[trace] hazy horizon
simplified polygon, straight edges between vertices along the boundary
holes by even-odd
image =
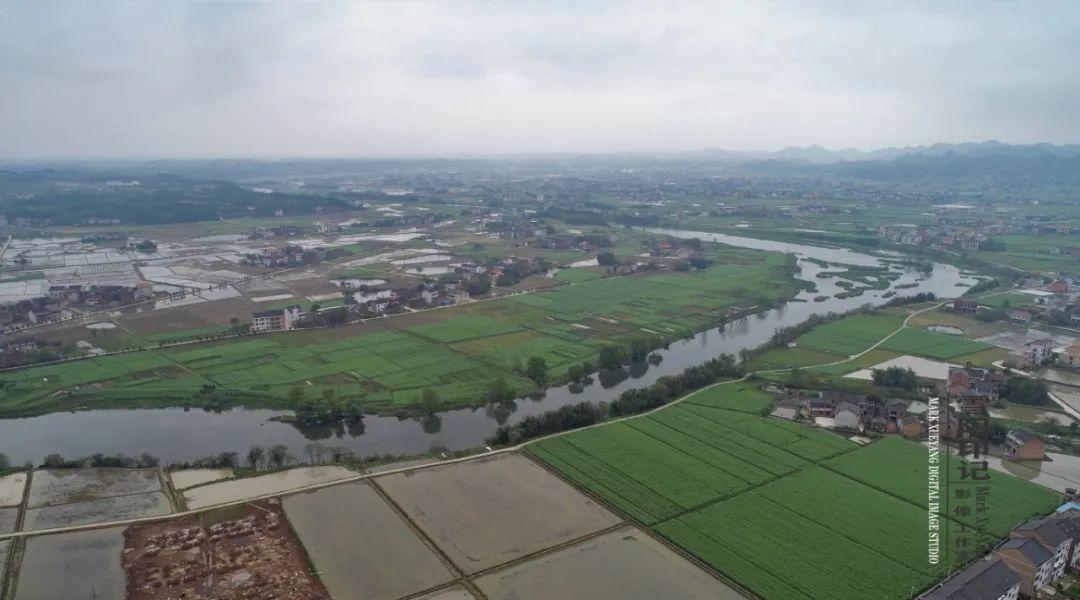
[[[6,94],[0,109],[0,158],[7,160],[63,160],[485,158],[504,156],[599,154],[666,154],[713,148],[737,151],[769,151],[813,145],[839,150],[987,141],[1066,144],[1080,141],[1080,117],[1074,107],[1080,84],[1073,57],[1080,53],[1080,10],[1074,4],[894,3],[855,6],[832,1],[702,4],[595,3],[588,5],[537,3],[123,3],[13,2],[0,2],[0,82]]]

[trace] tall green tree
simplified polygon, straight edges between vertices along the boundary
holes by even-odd
[[[545,360],[539,356],[534,356],[528,359],[526,367],[526,375],[532,380],[539,385],[543,385],[546,383],[548,374],[548,367]]]

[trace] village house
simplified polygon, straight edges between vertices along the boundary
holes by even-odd
[[[896,419],[897,425],[897,429],[905,438],[912,439],[917,439],[922,436],[924,427],[922,419],[914,415],[907,415]]]
[[[1065,281],[1061,279],[1057,279],[1046,288],[1046,290],[1052,293],[1057,294],[1066,294],[1069,292],[1070,288],[1069,284]]]
[[[1049,517],[1028,521],[1016,527],[1012,532],[1013,538],[1024,538],[1036,540],[1051,556],[1051,581],[1056,581],[1063,576],[1066,568],[1073,540],[1060,528],[1055,520]]]
[[[946,438],[955,439],[959,437],[960,431],[960,422],[957,416],[950,410],[943,412],[939,420],[939,434]]]
[[[1066,567],[1075,570],[1080,569],[1080,510],[1075,502],[1070,502],[1063,505],[1053,514],[1049,516],[1070,539],[1070,545]]]
[[[977,302],[973,300],[963,299],[956,299],[953,303],[953,308],[954,312],[963,313],[968,313],[972,314],[977,312],[979,306]]]
[[[995,549],[994,554],[1021,579],[1020,592],[1023,596],[1032,597],[1036,590],[1042,590],[1053,583],[1052,575],[1054,571],[1054,556],[1036,540],[1022,537],[1014,537]]]
[[[1072,367],[1080,367],[1080,344],[1073,344],[1066,347],[1060,356],[1059,361],[1063,366]]]
[[[1028,325],[1031,320],[1031,315],[1030,311],[1023,309],[1013,309],[1009,311],[1008,316],[1011,321],[1016,324]]]
[[[262,332],[284,330],[290,330],[295,328],[303,315],[298,305],[292,305],[281,309],[259,312],[252,314],[251,329],[254,332]]]
[[[832,401],[821,398],[810,398],[808,405],[809,413],[811,417],[823,417],[830,418],[834,417],[836,406]]]
[[[946,389],[948,396],[958,402],[962,411],[970,413],[983,411],[998,398],[999,387],[1004,383],[1004,374],[972,366],[968,364],[963,367],[949,367]]]
[[[141,280],[136,283],[134,295],[134,301],[144,301],[153,298],[153,289],[152,285],[149,281]]]
[[[902,418],[907,415],[908,403],[900,399],[890,399],[885,404],[884,408],[886,416],[893,419]]]
[[[1018,600],[1021,584],[1020,577],[1003,563],[1000,559],[987,558],[972,563],[946,580],[923,596],[923,600]]]
[[[1018,430],[1008,431],[1003,446],[1002,453],[1003,457],[1016,460],[1043,460],[1045,457],[1045,442],[1039,437],[1027,432]]]
[[[1024,367],[1035,367],[1045,364],[1052,356],[1053,342],[1050,338],[1046,338],[1025,343],[1021,352],[1014,354],[1015,358],[1019,359]]]
[[[835,412],[833,417],[835,427],[849,429],[858,429],[863,411],[862,405],[846,401],[841,401],[836,404]]]

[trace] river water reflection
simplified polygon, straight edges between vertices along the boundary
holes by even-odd
[[[817,291],[799,293],[799,300],[728,323],[723,328],[707,330],[658,352],[664,357],[660,365],[637,364],[622,374],[593,375],[591,385],[554,387],[537,399],[524,398],[505,406],[452,410],[422,420],[370,415],[353,427],[300,429],[292,425],[268,420],[283,411],[236,409],[221,413],[178,409],[108,410],[50,414],[38,417],[0,420],[0,450],[17,464],[28,460],[38,462],[50,452],[72,457],[95,453],[136,455],[145,452],[169,462],[190,460],[226,451],[244,452],[252,445],[286,444],[297,457],[307,456],[305,447],[314,440],[329,446],[345,447],[361,455],[388,454],[420,454],[436,449],[458,450],[480,446],[500,423],[509,423],[571,403],[610,401],[627,389],[648,386],[662,376],[671,375],[725,353],[737,356],[740,350],[757,348],[766,342],[777,329],[795,325],[815,314],[851,311],[865,304],[884,304],[888,290],[872,290],[854,298],[838,299],[833,296],[842,291],[834,278],[822,279],[815,275],[826,268],[806,258],[851,265],[872,266],[883,265],[880,258],[843,249],[832,249],[702,232],[653,230],[679,237],[694,237],[747,248],[795,253],[802,271],[796,276],[817,286]],[[930,272],[894,264],[890,268],[900,276],[890,284],[897,296],[929,291],[940,297],[956,297],[977,281],[951,265],[935,264]],[[817,296],[829,296],[824,302],[812,301]]]

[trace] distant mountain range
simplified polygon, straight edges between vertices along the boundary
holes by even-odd
[[[887,161],[905,157],[964,157],[1029,159],[1036,158],[1072,158],[1080,156],[1080,144],[1056,145],[1045,143],[1022,145],[1008,144],[995,140],[978,143],[939,143],[927,146],[890,147],[867,151],[854,148],[831,150],[819,145],[800,147],[789,147],[773,152],[757,152],[733,151],[711,148],[685,153],[692,157],[708,159],[723,159],[741,161],[780,160],[824,164],[851,161]]]

